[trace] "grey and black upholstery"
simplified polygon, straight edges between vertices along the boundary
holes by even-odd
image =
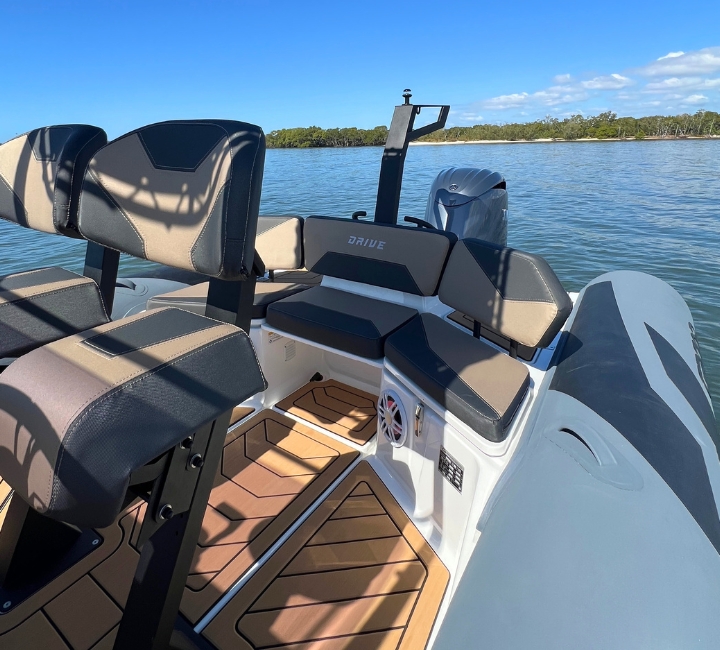
[[[456,239],[454,235],[442,232],[323,217],[310,217],[305,221],[304,238],[305,264],[308,271],[332,277],[375,286],[419,296],[431,296],[435,294],[449,252]],[[410,307],[366,297],[324,286],[317,286],[272,304],[267,310],[267,324],[284,332],[367,358],[382,358],[387,337],[418,313]]]
[[[283,216],[259,216],[255,248],[263,262],[266,270],[272,273],[276,270],[285,269],[302,274],[303,262],[302,218],[293,215]],[[147,310],[165,306],[174,306],[201,314],[205,314],[209,284],[202,281],[202,276],[196,275],[201,279],[200,283],[191,281],[189,287],[151,297],[147,302]],[[264,319],[269,304],[309,288],[300,282],[282,281],[260,281],[256,284],[252,312],[252,319]],[[178,276],[179,281],[184,279]]]
[[[96,284],[93,280],[58,267],[51,267],[0,277],[0,357],[16,357],[44,344],[106,322],[108,318]]]
[[[147,310],[172,306],[199,314],[205,314],[209,287],[209,282],[204,282],[170,292],[154,296],[147,301]],[[268,306],[274,302],[308,289],[306,285],[282,282],[258,281],[255,287],[254,299],[252,307],[252,320],[265,319]]]
[[[167,121],[144,127],[110,142],[93,156],[83,182],[78,215],[79,231],[89,240],[140,258],[222,279],[233,280],[249,276],[252,268],[265,153],[265,139],[261,128],[246,123],[218,120]]]
[[[303,219],[295,215],[284,215],[278,216],[264,215],[259,217],[258,222],[256,242],[256,248],[267,270],[271,271],[280,270],[295,270],[302,269],[304,264],[303,241]]]
[[[48,516],[83,527],[108,526],[119,514],[132,472],[180,442],[186,436],[265,387],[249,338],[239,328],[177,309],[162,309],[110,323],[47,345],[20,358],[0,376],[0,452],[3,478],[36,510]],[[74,388],[57,401],[57,390],[70,383]]]
[[[442,301],[513,341],[529,347],[548,347],[572,310],[572,302],[555,274],[543,258],[521,251],[501,247],[476,239],[463,239],[455,246],[444,273],[439,292]]]
[[[473,338],[440,317],[422,313],[386,340],[385,356],[398,370],[447,410],[488,440],[498,442],[505,439],[510,424],[529,387],[529,375],[525,365],[478,339]],[[440,285],[439,296],[444,303],[469,315],[477,321],[522,344],[533,347],[548,345],[558,333],[573,308],[571,300],[546,262],[540,257],[466,238],[456,244],[450,256]]]
[[[14,491],[0,535],[0,588],[11,579],[30,594],[44,583],[28,579],[25,565],[59,566],[77,561],[84,528],[108,526],[138,495],[148,501],[136,544],[142,550],[113,647],[118,648],[168,647],[213,483],[216,478],[233,407],[267,387],[248,335],[236,325],[170,307],[105,324],[43,346],[18,359],[0,377],[0,474]],[[94,243],[212,277],[210,291],[219,288],[216,298],[239,318],[254,284],[256,232],[265,146],[260,128],[239,122],[170,122],[140,129],[109,144],[96,153],[85,176],[79,204],[78,229]],[[67,541],[57,551],[52,530]]]
[[[83,175],[89,161],[95,152],[108,141],[103,129],[88,125],[59,125],[36,129],[0,145],[0,218],[42,232],[78,237],[76,222],[77,207]]]
[[[88,125],[61,125],[37,129],[0,145],[0,219],[43,232],[80,238],[77,228],[77,210],[83,174],[91,157],[107,140],[104,130]],[[0,278],[0,357],[14,357],[53,340],[108,321],[108,316],[97,285],[91,280],[57,267],[7,275]]]

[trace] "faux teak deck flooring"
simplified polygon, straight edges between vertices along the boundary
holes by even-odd
[[[182,613],[193,623],[200,619],[229,587],[252,565],[356,458],[357,452],[284,416],[263,410],[228,435],[222,461],[203,524],[203,529],[181,606]],[[110,650],[132,581],[139,554],[135,546],[145,506],[132,506],[113,525],[100,531],[104,541],[100,547],[39,592],[0,618],[0,647],[4,650]]]
[[[367,463],[363,461],[333,492],[205,628],[203,635],[220,650],[274,648],[298,650],[422,650],[426,645],[448,581],[448,572]]]
[[[334,433],[356,444],[364,445],[375,435],[377,427],[377,397],[333,380],[310,382],[278,403],[277,408]]]

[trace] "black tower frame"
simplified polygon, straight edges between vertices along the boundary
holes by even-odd
[[[397,223],[399,205],[405,160],[409,143],[423,136],[443,128],[446,122],[450,109],[450,105],[415,105],[410,103],[411,94],[409,89],[405,89],[403,96],[406,101],[395,108],[382,159],[374,219],[375,223],[393,224]],[[432,123],[417,129],[413,129],[415,120],[423,108],[439,108],[438,119]]]

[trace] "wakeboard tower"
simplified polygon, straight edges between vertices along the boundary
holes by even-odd
[[[261,128],[234,121],[194,120],[149,125],[109,142],[98,127],[65,125],[37,129],[0,146],[0,217],[24,226],[88,241],[84,275],[49,267],[0,277],[0,522],[0,647],[69,649],[398,648],[715,648],[720,637],[720,547],[718,438],[691,314],[680,294],[661,280],[639,272],[615,271],[602,275],[571,297],[542,256],[507,248],[507,187],[501,173],[463,168],[442,170],[431,189],[424,217],[397,221],[403,166],[409,142],[444,125],[450,107],[438,106],[438,121],[416,130],[414,121],[422,106],[411,104],[409,90],[394,115],[383,157],[374,218],[258,216],[265,144]],[[160,264],[150,277],[116,278],[120,251]]]

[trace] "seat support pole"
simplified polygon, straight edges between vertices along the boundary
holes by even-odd
[[[98,286],[109,317],[111,315],[114,300],[115,288],[119,266],[120,253],[88,240],[83,275],[95,281]]]
[[[140,558],[113,650],[164,650],[168,648],[201,529],[203,519],[218,467],[220,463],[231,412],[227,412],[173,449],[165,471],[151,495],[142,529],[147,527],[153,532],[142,546]],[[147,536],[141,529],[140,542]]]
[[[252,268],[247,278],[242,281],[229,281],[216,278],[211,278],[209,286],[205,315],[210,318],[235,325],[243,329],[249,336],[251,324],[255,289],[257,277],[263,276],[265,272],[265,266],[256,250],[254,257]]]

